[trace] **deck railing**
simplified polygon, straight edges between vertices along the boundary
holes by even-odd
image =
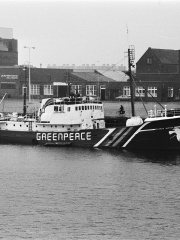
[[[156,109],[156,105],[155,105],[153,110],[149,110],[148,113],[148,117],[151,118],[162,117],[166,117],[179,116],[180,114],[180,108],[176,108],[168,109],[167,108],[166,104],[165,107],[163,110],[158,110]]]

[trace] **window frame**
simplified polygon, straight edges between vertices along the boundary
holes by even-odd
[[[86,85],[86,96],[97,96],[97,85]]]
[[[40,95],[40,85],[38,84],[31,84],[30,87],[30,94],[33,95]]]
[[[71,85],[71,89],[75,94],[79,93],[77,94],[81,94],[79,95],[82,96],[82,85],[73,85],[75,84]],[[77,90],[77,93],[76,92]]]
[[[144,88],[140,86],[139,86],[135,88],[135,96],[138,97],[145,97],[145,88]]]
[[[153,60],[151,59],[153,58],[148,57],[147,60],[147,64],[150,65],[151,65]]]
[[[2,89],[12,90],[16,89],[16,82],[1,82],[1,86],[0,84],[1,88]],[[10,86],[11,86],[9,89],[7,86],[9,85]],[[6,86],[6,87],[2,87],[3,85]],[[12,87],[13,85],[15,87]]]
[[[173,97],[174,95],[174,88],[172,87],[168,87],[167,92],[168,90],[167,97]]]
[[[158,96],[157,93],[158,88],[156,87],[148,87],[148,92],[147,96],[150,97],[157,97]],[[151,94],[150,95],[150,93],[151,93]]]
[[[131,96],[131,91],[130,86],[123,86],[123,96],[127,96],[127,97]]]
[[[43,86],[43,94],[46,95],[53,95],[53,85],[49,85],[47,84]]]

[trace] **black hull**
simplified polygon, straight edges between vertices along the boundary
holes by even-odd
[[[0,130],[0,144],[20,144],[33,145],[54,146],[59,147],[63,146],[84,147],[107,148],[130,149],[161,149],[165,150],[174,149],[180,150],[180,117],[179,117],[160,120],[149,122],[144,122],[142,125],[129,127],[121,126],[121,127],[101,129],[82,130],[75,132],[42,132],[24,131],[20,131]]]
[[[55,146],[65,146],[86,147],[92,147],[105,136],[108,132],[108,130],[104,129],[103,130],[97,129],[95,130],[85,130],[77,132],[67,132],[63,133],[59,132],[58,133],[54,132],[43,132],[21,131],[14,131],[0,130],[0,143],[3,144],[15,144],[34,145]],[[59,139],[58,137],[59,134]]]

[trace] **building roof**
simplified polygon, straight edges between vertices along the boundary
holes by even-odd
[[[114,82],[116,81],[112,79],[103,75],[99,74],[96,72],[79,72],[75,71],[77,72],[72,72],[71,75],[72,75],[86,81],[91,82],[97,82],[95,81],[104,82]]]
[[[163,49],[148,48],[151,49],[153,53],[157,56],[162,63],[167,64],[178,64],[178,62],[179,50]]]
[[[98,70],[96,71],[107,77],[119,82],[119,81],[122,82],[126,82],[129,78],[124,72],[120,71],[108,71]]]
[[[152,49],[152,50],[157,57],[159,58],[162,63],[169,64],[178,64],[178,56],[179,52],[178,50],[162,49]]]

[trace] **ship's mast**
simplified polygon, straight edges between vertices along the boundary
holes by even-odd
[[[131,106],[132,116],[135,116],[134,105],[134,92],[133,83],[132,76],[131,67],[134,67],[135,51],[135,50],[134,46],[130,45],[132,46],[129,46],[128,53],[128,74],[130,78],[130,84],[131,100]]]

